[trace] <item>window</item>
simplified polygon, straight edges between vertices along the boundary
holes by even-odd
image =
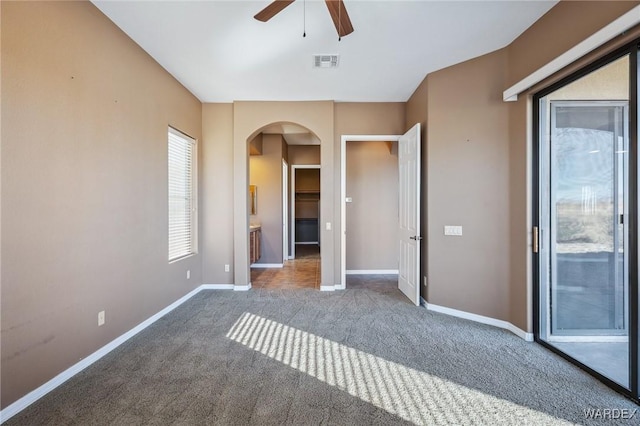
[[[168,133],[168,255],[169,262],[195,253],[195,209],[194,164],[195,140],[169,126]]]

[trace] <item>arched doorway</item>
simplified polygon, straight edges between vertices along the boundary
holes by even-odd
[[[335,241],[332,229],[332,223],[335,215],[333,179],[334,167],[333,124],[334,120],[333,103],[329,101],[317,102],[234,102],[234,109],[233,187],[234,197],[233,209],[234,213],[234,290],[248,290],[251,286],[249,259],[249,198],[248,194],[249,180],[249,141],[271,125],[294,124],[307,129],[320,140],[320,154],[322,194],[323,201],[320,211],[320,220],[322,232],[321,258],[321,290],[334,290],[334,249]]]
[[[250,153],[254,140],[262,138],[263,145],[265,139],[272,145],[277,137],[282,139],[281,145],[288,151],[287,147],[292,146],[297,150],[304,146],[313,146],[317,154],[314,164],[326,164],[326,156],[331,156],[333,148],[330,143],[328,149],[321,140],[329,141],[333,124],[333,116],[327,107],[332,105],[326,102],[313,102],[309,103],[277,103],[292,109],[290,113],[281,115],[294,117],[299,114],[302,106],[303,117],[299,120],[270,120],[255,117],[253,108],[250,120],[242,120],[244,109],[235,107],[234,128],[234,211],[242,214],[234,214],[234,290],[247,290],[251,287],[250,250],[250,233],[251,217],[249,210],[252,198],[249,197],[250,173]],[[277,233],[277,244],[271,240],[269,249],[273,255],[276,246],[280,248],[280,257],[274,266],[280,266],[280,262],[284,263],[288,260],[284,248],[283,240],[286,234],[281,226]],[[281,153],[286,152],[281,149],[279,155],[275,149],[280,165],[280,171],[277,175],[281,185],[284,180],[282,160],[285,160],[288,172],[297,160],[290,161]],[[330,263],[324,265],[325,251],[333,255],[333,237],[329,236],[327,240],[328,246],[322,248],[323,263],[319,263],[319,268],[329,267]],[[332,202],[328,202],[325,211],[324,206],[318,215],[318,223],[322,223],[322,217],[328,217],[332,210]],[[281,187],[276,195],[272,188],[270,194],[275,194],[282,212],[284,204],[284,191]],[[260,212],[265,195],[259,186],[257,192],[257,207]],[[323,193],[328,190],[328,199],[333,195],[329,184],[327,188],[323,188]],[[247,122],[252,120],[257,124],[249,130]],[[267,108],[265,112],[266,117],[273,113],[273,109]],[[321,176],[321,180],[330,180],[331,176]],[[272,220],[270,226],[273,235],[274,226]],[[264,258],[261,263],[273,263]],[[333,275],[318,273],[318,276]],[[243,107],[249,103],[238,103]],[[250,103],[254,106],[264,103]],[[236,125],[241,120],[242,126]],[[272,173],[276,176],[275,168]]]
[[[318,288],[320,284],[320,189],[320,139],[309,129],[295,123],[281,122],[269,124],[252,133],[247,140],[249,159],[249,251],[250,279],[253,288]]]

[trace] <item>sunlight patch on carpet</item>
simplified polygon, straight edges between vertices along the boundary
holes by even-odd
[[[565,421],[546,414],[418,370],[413,369],[284,324],[250,313],[244,313],[232,327],[226,336],[232,340],[360,399],[415,424],[490,424],[494,425],[533,424],[571,424]]]

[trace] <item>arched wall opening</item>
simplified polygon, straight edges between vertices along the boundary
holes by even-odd
[[[335,240],[332,228],[333,219],[336,213],[335,209],[333,184],[334,162],[333,134],[334,126],[334,106],[332,101],[304,102],[234,102],[234,148],[233,159],[234,173],[234,286],[234,290],[248,290],[251,286],[249,254],[249,208],[250,204],[249,191],[249,142],[269,126],[292,124],[306,129],[320,141],[321,187],[321,196],[323,200],[320,210],[320,220],[322,233],[321,258],[321,272],[322,280],[320,284],[322,290],[333,290],[335,282],[333,273]]]
[[[320,140],[314,132],[296,123],[280,122],[267,125],[251,134],[247,141],[249,145],[249,182],[250,264],[254,282],[260,274],[258,269],[269,269],[285,267],[288,260],[295,258],[295,243],[305,244],[303,252],[312,257],[317,256],[319,248],[319,236],[320,176]],[[315,170],[311,177],[306,175],[313,170],[298,170],[302,168],[309,169],[311,164]],[[263,285],[265,279],[258,279]]]

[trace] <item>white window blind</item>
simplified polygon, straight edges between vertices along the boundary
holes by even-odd
[[[193,176],[194,172],[193,163],[195,140],[170,127],[168,133],[168,208],[169,213],[168,222],[168,257],[170,261],[193,254],[195,250],[194,238],[195,218]]]

